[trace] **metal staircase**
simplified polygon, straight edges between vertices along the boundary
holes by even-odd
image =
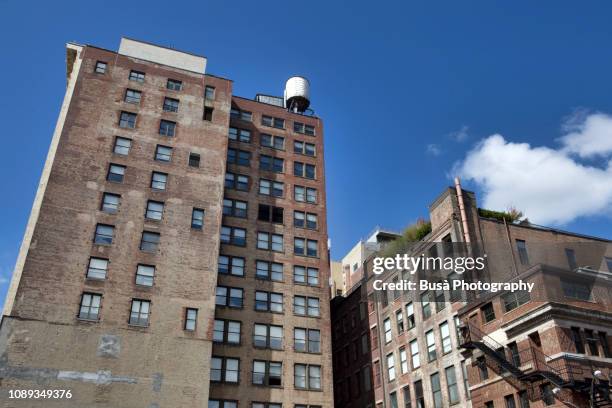
[[[549,383],[560,391],[553,396],[561,402],[565,400],[568,393],[577,391],[593,397],[592,408],[612,408],[612,402],[610,395],[610,385],[608,381],[597,381],[595,385],[592,378],[587,378],[577,375],[583,371],[579,364],[565,358],[552,359],[532,344],[512,355],[509,362],[505,347],[481,331],[474,325],[470,323],[463,325],[460,329],[462,337],[460,347],[467,350],[478,350],[482,352],[487,367],[496,373],[518,390],[527,392],[528,398],[532,401],[543,400],[542,385]]]

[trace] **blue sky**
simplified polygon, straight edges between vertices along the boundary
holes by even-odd
[[[0,300],[4,297],[65,89],[65,42],[72,41],[116,49],[122,34],[208,56],[208,72],[233,79],[236,94],[250,98],[258,92],[280,95],[286,78],[297,73],[308,77],[312,85],[312,106],[325,123],[329,230],[336,259],[377,224],[397,230],[427,213],[427,206],[450,181],[449,175],[461,173],[466,187],[478,191],[481,204],[503,209],[511,204],[526,210],[528,218],[571,230],[610,238],[612,192],[610,162],[612,133],[612,52],[611,4],[601,1],[576,3],[567,1],[521,2],[390,2],[378,3],[353,1],[267,2],[105,2],[94,5],[87,2],[39,2],[0,0],[0,42],[3,56],[0,72],[5,84],[1,104],[4,152],[1,169]]]

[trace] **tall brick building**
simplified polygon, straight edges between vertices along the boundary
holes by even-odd
[[[197,407],[224,408],[329,407],[333,405],[326,217],[322,120],[304,112],[304,99],[289,107],[283,98],[258,95],[255,101],[232,95],[232,81],[206,73],[206,58],[124,38],[118,52],[76,44],[67,44],[67,88],[7,298],[0,328],[0,381],[3,397],[8,389],[71,389],[71,399],[46,399],[47,407]],[[40,406],[40,400],[7,400],[10,407]]]

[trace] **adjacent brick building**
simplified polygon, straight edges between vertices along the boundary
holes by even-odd
[[[337,407],[487,407],[522,408],[552,405],[588,407],[591,393],[596,407],[611,406],[606,396],[609,389],[608,379],[612,362],[609,339],[612,332],[610,298],[610,271],[612,267],[612,248],[608,240],[507,220],[507,214],[479,210],[473,193],[458,187],[445,190],[430,206],[431,231],[421,240],[408,247],[407,252],[414,256],[455,256],[457,249],[488,255],[486,275],[478,278],[496,282],[515,281],[519,279],[537,282],[536,289],[529,295],[504,292],[477,296],[472,292],[442,291],[379,291],[372,288],[376,278],[391,282],[416,279],[404,271],[388,271],[381,275],[373,275],[373,259],[377,256],[395,256],[383,245],[366,253],[360,262],[345,265],[345,273],[350,273],[347,295],[333,298],[332,308],[335,402]],[[368,349],[360,350],[360,337],[369,332]],[[593,372],[598,375],[592,384]]]
[[[8,389],[70,389],[72,398],[44,400],[47,407],[167,407],[190,406],[232,408],[329,407],[333,405],[326,217],[322,120],[297,108],[288,111],[282,98],[260,96],[254,101],[232,95],[232,81],[206,73],[206,58],[124,38],[118,52],[76,44],[67,44],[68,86],[8,294],[0,328],[0,380],[3,396]],[[40,406],[37,400],[7,400],[10,407]]]

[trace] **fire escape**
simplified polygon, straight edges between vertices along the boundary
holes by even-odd
[[[585,366],[574,360],[564,357],[554,359],[546,355],[530,340],[529,346],[511,352],[482,331],[470,322],[461,326],[461,342],[460,347],[468,351],[479,350],[482,354],[486,366],[505,380],[517,390],[526,392],[530,401],[541,401],[547,399],[556,398],[561,402],[568,401],[570,393],[581,393],[585,401],[589,401],[589,407],[598,408],[608,408],[612,407],[609,381],[601,380],[596,381],[593,377],[592,370],[586,370]],[[552,388],[558,388],[557,392],[552,393]]]

